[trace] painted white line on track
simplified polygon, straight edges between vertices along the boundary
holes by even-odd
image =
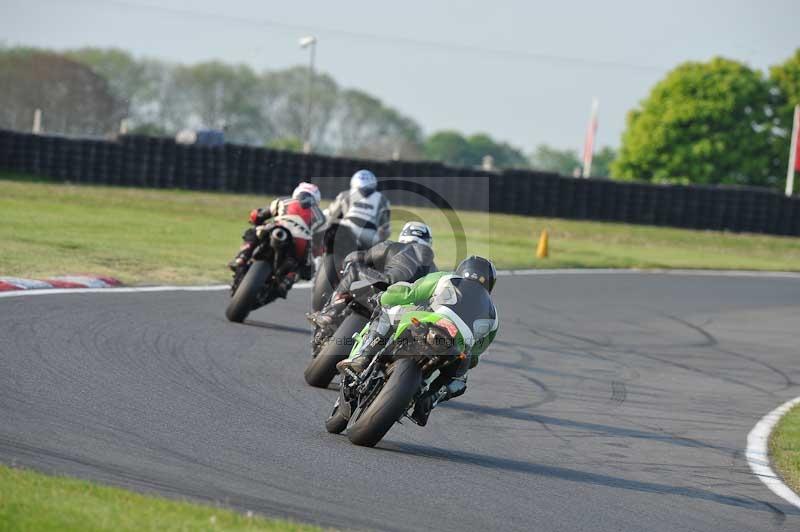
[[[599,274],[604,275],[627,274],[663,275],[690,276],[738,277],[774,278],[778,279],[793,278],[800,279],[800,272],[740,270],[713,270],[691,269],[616,269],[567,268],[563,269],[540,269],[506,270],[497,271],[499,276],[534,275],[584,275]]]
[[[0,292],[0,298],[6,298],[43,295],[59,295],[92,293],[105,294],[161,292],[178,291],[195,292],[216,291],[229,290],[231,285],[173,286],[168,285],[166,286],[115,287],[105,288],[83,288],[49,289],[19,290],[14,291]],[[294,284],[292,289],[306,289],[311,287],[311,282],[302,282]]]
[[[674,270],[660,269],[656,270],[648,269],[576,269],[543,269],[501,270],[497,272],[499,276],[571,275],[663,275],[686,276],[737,277],[745,277],[767,279],[800,279],[800,272],[781,272],[734,270],[698,270],[686,269]],[[229,285],[187,286],[168,286],[117,287],[103,288],[47,289],[21,290],[0,292],[0,298],[47,295],[98,293],[108,294],[154,292],[183,291],[216,291],[229,289]],[[293,288],[304,289],[312,287],[310,281],[294,284]]]
[[[800,496],[790,489],[773,470],[770,464],[768,452],[768,443],[770,434],[780,419],[784,415],[793,407],[800,404],[800,396],[783,404],[763,417],[748,434],[746,451],[745,455],[750,468],[755,475],[774,493],[796,507],[800,509]]]

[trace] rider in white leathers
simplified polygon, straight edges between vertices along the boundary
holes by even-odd
[[[383,194],[377,191],[377,180],[374,174],[368,170],[360,170],[352,176],[350,183],[350,190],[341,192],[325,211],[329,220],[341,219],[340,224],[348,227],[356,237],[359,249],[367,249],[388,238],[391,232],[390,221],[391,215],[389,202]]]

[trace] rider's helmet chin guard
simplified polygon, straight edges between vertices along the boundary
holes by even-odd
[[[431,247],[432,245],[432,233],[430,227],[426,224],[416,221],[412,221],[406,223],[401,230],[398,241],[402,243],[410,243],[414,242]]]
[[[292,198],[299,201],[303,207],[308,208],[318,204],[322,198],[318,187],[311,183],[305,182],[301,182],[294,190],[292,194]]]
[[[359,191],[364,197],[371,195],[377,188],[377,179],[373,172],[365,169],[361,169],[354,173],[350,181],[350,188],[352,192]]]
[[[464,278],[473,280],[481,284],[490,293],[495,285],[497,274],[494,265],[491,261],[485,258],[477,256],[472,256],[463,260],[456,269],[456,274]]]

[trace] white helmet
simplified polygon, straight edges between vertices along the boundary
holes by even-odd
[[[294,190],[292,194],[292,198],[300,201],[300,202],[305,208],[320,203],[321,195],[319,189],[316,185],[306,182],[301,182]]]
[[[375,175],[370,170],[362,169],[353,174],[350,183],[350,187],[351,191],[360,191],[366,197],[376,190],[377,186],[377,180]]]
[[[429,226],[421,222],[416,221],[412,221],[406,223],[401,230],[398,242],[407,243],[416,242],[430,247],[432,244],[432,234]]]

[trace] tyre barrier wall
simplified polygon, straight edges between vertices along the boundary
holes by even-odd
[[[28,174],[63,182],[141,187],[237,192],[268,195],[287,194],[300,179],[313,178],[319,182],[323,197],[330,198],[348,186],[350,175],[360,168],[371,168],[388,186],[387,194],[394,204],[415,206],[444,205],[441,198],[431,197],[430,191],[438,191],[452,208],[527,215],[691,228],[800,236],[800,198],[788,198],[774,191],[751,187],[673,186],[611,181],[603,179],[577,179],[550,173],[524,170],[493,172],[447,166],[440,163],[353,159],[291,152],[231,144],[218,147],[206,147],[176,144],[172,139],[141,136],[123,136],[115,141],[48,136],[0,130],[0,171]],[[401,177],[405,184],[398,188]]]

